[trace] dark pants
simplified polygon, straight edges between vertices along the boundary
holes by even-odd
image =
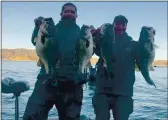
[[[82,86],[72,85],[74,84],[68,83],[58,83],[58,87],[51,86],[41,83],[44,81],[44,77],[42,80],[42,78],[37,80],[34,90],[32,94],[29,98],[25,111],[23,118],[23,120],[47,120],[49,111],[50,111],[54,104],[56,107],[58,112],[59,118],[59,120],[78,120],[80,119],[80,115],[82,103],[83,95],[83,90]]]
[[[96,116],[96,120],[109,120],[110,118],[110,109],[112,109],[113,115],[114,120],[128,120],[129,116],[133,111],[133,99],[130,97],[120,96],[105,94],[98,94],[93,97],[92,102]]]

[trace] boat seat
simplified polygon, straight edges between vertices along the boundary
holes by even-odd
[[[26,81],[16,81],[12,78],[9,77],[5,78],[1,81],[1,92],[4,93],[8,94],[9,93],[13,93],[15,95],[19,95],[23,92],[28,91],[30,88],[30,86],[28,82]]]

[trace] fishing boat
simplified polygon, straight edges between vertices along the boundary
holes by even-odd
[[[30,88],[30,84],[26,81],[17,81],[12,78],[8,77],[6,78],[4,78],[1,82],[1,92],[5,94],[11,94],[15,95],[11,98],[15,98],[15,120],[23,120],[23,118],[21,117],[19,117],[19,98],[23,92],[25,92],[29,90]],[[85,115],[81,115],[80,118],[80,120],[93,120],[89,118]],[[54,118],[49,117],[48,120],[59,120],[58,117],[54,117]]]

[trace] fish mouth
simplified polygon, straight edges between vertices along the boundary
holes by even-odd
[[[44,30],[40,32],[44,35],[48,35],[48,33],[45,29],[45,32]]]
[[[146,38],[151,38],[149,39],[154,38],[154,35],[147,32],[141,31],[141,36],[145,37]]]
[[[49,25],[44,25],[46,26],[42,26],[40,29],[40,30],[42,34],[46,34],[46,35],[53,32],[54,28],[53,26]]]
[[[155,39],[154,38],[154,36],[152,35],[147,35],[147,38],[151,40]]]
[[[151,27],[144,26],[143,28],[142,26],[141,33],[146,34],[146,36],[152,37],[155,36],[156,32],[156,30]]]
[[[48,29],[47,31],[48,27],[44,26],[41,26],[40,29],[39,29],[42,34],[48,34]]]
[[[147,38],[152,38],[154,36],[150,35],[147,35]]]

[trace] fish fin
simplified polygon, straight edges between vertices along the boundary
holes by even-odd
[[[140,71],[139,65],[136,63],[135,65],[135,69],[136,71]]]
[[[91,65],[92,67],[90,60],[86,66],[86,68],[90,68]]]
[[[154,44],[153,43],[154,48],[158,49],[160,47],[158,45]]]
[[[37,66],[40,67],[43,65],[43,64],[40,59],[40,57],[37,63]]]
[[[151,67],[150,65],[149,70],[150,71],[155,71],[152,65]]]
[[[34,39],[34,43],[36,43],[38,38],[39,37],[35,37]]]
[[[47,73],[48,75],[49,71],[48,65],[44,59],[40,58],[40,60],[44,66],[45,68],[46,73]]]

